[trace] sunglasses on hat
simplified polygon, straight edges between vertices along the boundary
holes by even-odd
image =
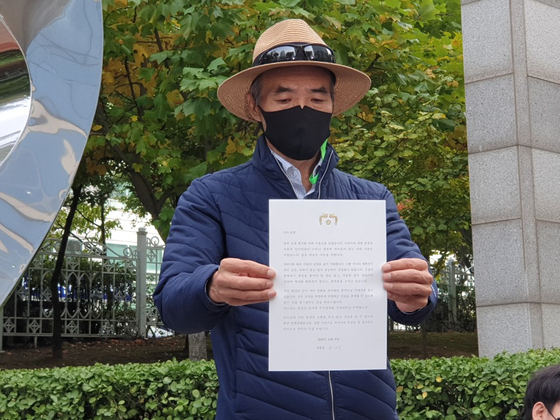
[[[334,63],[336,62],[334,52],[328,46],[317,44],[299,44],[296,43],[292,44],[281,45],[270,49],[258,55],[254,61],[252,66],[257,66],[265,64],[292,61],[306,60],[311,61],[316,61]]]

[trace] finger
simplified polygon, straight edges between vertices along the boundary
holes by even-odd
[[[264,292],[252,292],[238,293],[233,290],[232,295],[224,296],[224,302],[225,302],[232,306],[240,306],[259,303],[267,302],[276,295],[276,291],[271,289]]]
[[[270,280],[266,279],[249,277],[236,275],[230,275],[220,283],[223,286],[234,290],[238,290],[243,292],[250,291],[260,291],[272,288],[274,283]]]
[[[265,301],[270,299],[270,292],[272,291],[273,281],[265,279],[247,277],[234,274],[220,268],[215,274],[209,284],[209,297],[215,302],[224,302],[229,303],[233,301]]]
[[[233,289],[245,291],[252,290],[261,290],[273,288],[273,281],[266,278],[249,277],[246,273],[240,273],[232,272],[227,269],[228,265],[226,262],[225,269],[221,264],[213,279],[213,283],[218,287],[226,289]]]
[[[401,259],[388,262],[382,266],[382,272],[390,272],[402,270],[413,269],[419,270],[421,271],[428,270],[428,265],[426,261],[422,259],[416,258],[405,258]]]
[[[409,296],[420,297],[427,297],[431,295],[432,290],[431,285],[424,285],[416,283],[385,283],[384,288],[388,293],[405,298]]]
[[[422,284],[431,285],[433,281],[432,275],[427,271],[421,271],[413,269],[408,270],[402,270],[390,272],[383,273],[382,278],[385,283],[417,283]]]
[[[231,258],[226,258],[221,261],[220,268],[227,271],[234,273],[242,273],[250,277],[271,279],[275,277],[276,273],[271,268],[267,266],[253,261]]]

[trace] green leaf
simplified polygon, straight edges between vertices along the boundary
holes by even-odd
[[[154,60],[159,64],[163,63],[163,62],[171,56],[172,56],[172,52],[168,51],[164,51],[162,52],[154,53],[150,55],[150,60]]]
[[[392,8],[399,8],[401,5],[401,0],[384,0],[384,3],[388,6]]]
[[[422,227],[418,226],[417,226],[413,229],[412,234],[415,235],[422,235],[424,233],[424,229]]]
[[[208,65],[207,70],[210,71],[214,71],[218,69],[219,67],[224,66],[226,65],[225,61],[221,57],[214,60]]]
[[[278,0],[279,4],[288,9],[293,8],[299,4],[302,0]]]
[[[434,4],[432,0],[423,0],[420,8],[418,11],[418,19],[427,21],[435,19],[436,15],[439,13]]]

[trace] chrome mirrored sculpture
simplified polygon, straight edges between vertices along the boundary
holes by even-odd
[[[0,16],[0,164],[5,160],[24,130],[29,114],[31,106],[31,86],[29,73],[23,52],[17,41]]]
[[[7,298],[47,234],[70,188],[86,144],[97,103],[101,79],[103,37],[101,0],[0,0],[0,305]]]

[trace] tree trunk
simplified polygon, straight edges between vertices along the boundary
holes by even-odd
[[[189,354],[189,359],[194,361],[203,360],[207,360],[208,358],[206,340],[206,336],[205,332],[194,334],[188,334]]]
[[[51,299],[52,303],[53,315],[52,357],[56,359],[62,359],[62,330],[61,309],[58,286],[61,279],[61,274],[64,262],[66,249],[71,230],[73,219],[79,203],[82,187],[78,186],[77,188],[72,187],[73,195],[71,206],[65,224],[64,230],[59,249],[57,259],[50,283]]]

